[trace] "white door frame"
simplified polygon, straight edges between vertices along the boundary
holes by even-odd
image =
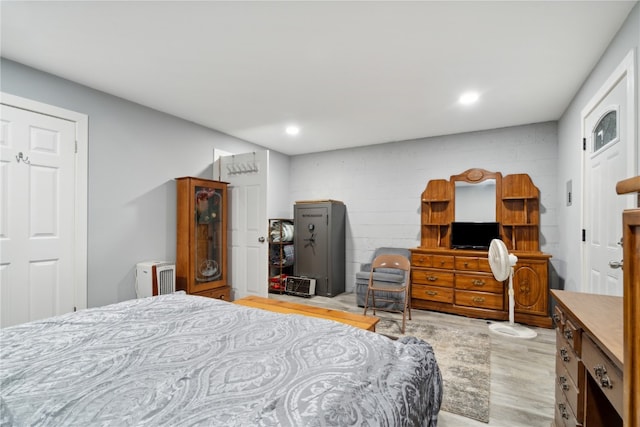
[[[640,162],[640,153],[637,148],[636,131],[638,120],[636,115],[635,70],[635,57],[633,48],[627,54],[621,62],[581,111],[580,121],[582,139],[587,138],[591,130],[585,128],[585,119],[600,103],[617,84],[620,80],[626,77],[627,116],[621,120],[626,127],[627,141],[627,169],[632,171],[632,175],[637,175]],[[581,229],[585,229],[587,217],[585,198],[588,190],[585,185],[586,181],[586,165],[590,150],[583,150],[581,168],[582,181],[581,214]],[[589,283],[589,278],[587,260],[587,242],[582,242],[581,249],[581,275],[583,284]],[[580,291],[585,291],[582,286]]]
[[[59,118],[75,123],[76,152],[75,161],[75,195],[74,218],[75,228],[74,251],[74,305],[77,310],[87,308],[87,298],[88,292],[87,285],[87,248],[88,226],[87,216],[88,208],[87,202],[88,188],[88,116],[84,114],[6,93],[0,91],[0,103],[9,106]]]

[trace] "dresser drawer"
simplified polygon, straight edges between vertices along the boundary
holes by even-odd
[[[504,299],[502,294],[456,290],[455,295],[455,304],[464,306],[496,310],[503,310],[504,303]]]
[[[564,327],[565,320],[565,316],[564,312],[560,306],[556,305],[554,309],[553,319],[557,328],[558,328],[562,331]]]
[[[456,273],[455,278],[455,288],[457,289],[479,291],[504,294],[503,293],[504,286],[502,282],[495,280],[493,276],[488,274],[487,275],[475,274],[462,274]]]
[[[444,272],[439,270],[425,269],[412,269],[411,274],[411,279],[413,284],[423,284],[428,285],[449,287],[453,287],[454,279],[454,274],[450,272]]]
[[[555,394],[555,427],[580,427],[582,424],[578,422],[576,416],[573,412],[560,386],[556,383]]]
[[[432,286],[428,285],[418,284],[411,284],[411,294],[412,298],[452,304],[453,302],[453,288],[447,287]]]
[[[570,376],[574,383],[578,384],[579,376],[579,364],[578,357],[576,353],[563,336],[560,330],[556,329],[556,337],[557,357],[559,362],[564,365],[564,367]]]
[[[230,292],[231,288],[229,286],[221,287],[200,292],[192,294],[194,295],[212,298],[230,301]]]
[[[453,269],[454,265],[454,257],[450,255],[429,254],[421,253],[412,253],[411,258],[411,262],[412,266],[417,267],[437,268],[444,269]]]
[[[565,339],[567,344],[572,347],[579,356],[581,352],[581,338],[582,332],[580,328],[569,318],[565,318],[564,327],[563,325],[562,335]]]
[[[618,413],[623,413],[623,382],[622,373],[586,334],[582,342],[582,361],[586,369],[599,387]]]
[[[583,402],[581,398],[580,389],[569,374],[564,364],[562,364],[560,360],[556,360],[556,384],[562,391],[568,404],[575,415],[577,419],[582,419],[583,407]]]
[[[487,258],[479,257],[473,257],[455,256],[455,269],[461,271],[472,271],[491,272],[491,270]]]

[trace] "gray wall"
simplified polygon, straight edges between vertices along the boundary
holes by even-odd
[[[297,200],[336,199],[344,202],[347,209],[346,290],[353,290],[357,271],[362,263],[369,262],[375,248],[383,246],[410,248],[419,246],[420,238],[420,197],[430,179],[445,179],[471,168],[480,168],[500,172],[504,175],[515,173],[528,173],[541,192],[541,250],[556,256],[558,247],[557,212],[557,130],[556,121],[493,130],[391,143],[291,157],[291,203]]]
[[[560,121],[464,134],[399,142],[288,158],[278,153],[272,157],[282,180],[290,180],[290,192],[272,193],[270,211],[276,216],[291,217],[295,200],[332,198],[344,201],[347,207],[347,288],[352,289],[355,272],[361,263],[368,261],[374,248],[381,246],[416,247],[419,242],[419,202],[421,193],[430,179],[445,178],[473,167],[509,173],[528,173],[541,191],[542,249],[552,255],[552,286],[564,285],[569,289],[579,289],[580,267],[580,242],[574,238],[580,229],[579,198],[570,209],[564,206],[564,187],[567,180],[573,180],[575,197],[581,192],[581,153],[575,141],[580,141],[580,111],[630,49],[639,50],[640,6],[636,5],[618,34],[578,93]],[[172,178],[189,175],[210,178],[213,147],[238,154],[260,148],[255,145],[39,71],[2,59],[0,65],[2,91],[89,115],[89,205],[88,256],[89,306],[95,306],[133,298],[133,270],[136,262],[152,259],[175,259],[175,187]]]
[[[136,262],[148,260],[175,260],[176,238],[176,198],[174,177],[195,176],[212,179],[213,147],[234,153],[252,151],[260,147],[201,126],[39,71],[2,58],[0,63],[1,91],[89,115],[88,212],[88,306],[97,306],[134,298],[134,271]]]
[[[630,50],[635,50],[636,127],[636,148],[638,143],[638,91],[640,87],[640,69],[638,61],[640,42],[640,4],[637,4],[632,11],[614,39],[588,77],[559,121],[558,128],[558,137],[559,141],[558,160],[559,167],[557,184],[558,202],[558,222],[560,233],[560,244],[558,256],[555,261],[560,275],[564,280],[564,289],[578,291],[582,290],[582,279],[581,266],[582,258],[580,236],[582,225],[581,221],[582,181],[581,118],[581,111],[613,72]],[[568,207],[564,201],[565,184],[571,179],[574,196],[572,206]],[[636,174],[638,174],[638,165],[636,165]]]

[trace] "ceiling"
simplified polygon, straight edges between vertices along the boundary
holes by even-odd
[[[525,124],[559,119],[633,7],[636,1],[407,1],[254,1],[139,1],[83,2],[47,1],[1,2],[1,56],[191,121],[286,154],[293,155],[388,142]],[[467,107],[458,103],[458,97],[470,89],[481,94],[478,102]],[[300,134],[290,137],[284,130],[291,123],[300,127]]]

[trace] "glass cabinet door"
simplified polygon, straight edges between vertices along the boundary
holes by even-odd
[[[194,190],[195,210],[194,214],[195,238],[194,277],[197,282],[208,282],[218,280],[222,277],[223,255],[223,233],[227,232],[222,228],[222,217],[224,210],[222,193],[221,189],[195,185]]]

